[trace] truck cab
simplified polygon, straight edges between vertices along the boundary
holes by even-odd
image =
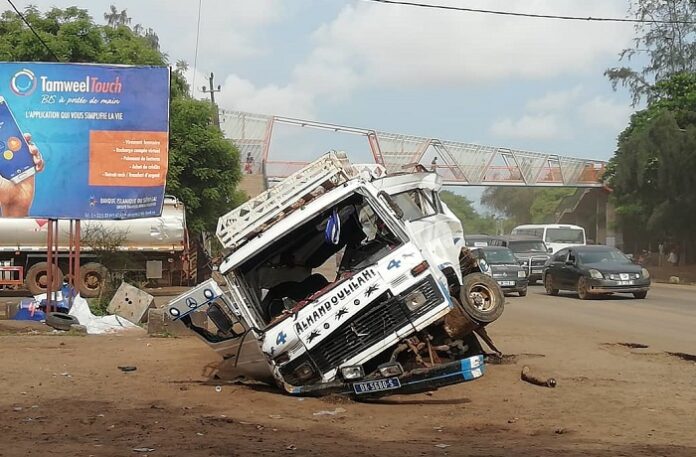
[[[424,170],[388,175],[380,165],[351,165],[343,153],[330,153],[220,219],[217,234],[228,253],[220,268],[230,290],[225,294],[208,282],[174,300],[168,307],[171,317],[182,320],[226,358],[251,366],[253,357],[242,360],[240,339],[250,338],[255,341],[256,365],[265,365],[274,382],[289,394],[316,395],[335,393],[362,396],[422,390],[480,377],[483,373],[483,352],[476,334],[492,345],[483,327],[499,318],[503,310],[503,294],[493,278],[482,273],[477,261],[464,246],[462,224],[438,197],[442,183],[437,174]],[[191,313],[201,311],[211,315],[217,329],[213,333],[194,324]]]

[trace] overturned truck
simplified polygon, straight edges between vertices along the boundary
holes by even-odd
[[[484,328],[503,313],[504,297],[484,261],[475,260],[464,246],[462,224],[439,198],[441,178],[419,166],[412,172],[387,174],[381,165],[352,165],[343,153],[331,152],[219,219],[217,235],[227,253],[220,268],[229,289],[224,292],[212,279],[173,300],[167,307],[171,317],[182,321],[238,369],[255,377],[267,377],[292,395],[344,394],[366,396],[420,391],[478,378],[484,373],[484,358],[480,338],[497,353]],[[206,319],[195,318],[205,312]]]

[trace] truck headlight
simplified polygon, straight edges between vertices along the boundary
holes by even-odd
[[[487,262],[483,259],[480,259],[478,262],[479,269],[483,272],[485,273],[489,270],[489,266]]]
[[[520,270],[516,273],[518,273],[518,278],[525,278],[526,276],[526,272],[524,270]]]
[[[405,304],[410,311],[414,311],[419,308],[426,304],[427,299],[423,293],[418,291],[414,291],[407,295],[404,299]]]
[[[379,366],[378,369],[381,375],[386,378],[391,377],[399,376],[403,373],[403,369],[401,365],[397,362],[390,362]]]
[[[602,273],[598,270],[594,269],[591,269],[588,271],[592,279],[603,279],[604,277]]]
[[[648,270],[646,268],[642,268],[641,273],[641,274],[643,278],[648,279],[650,278],[650,274]]]
[[[342,376],[345,380],[352,380],[359,379],[364,377],[364,372],[362,366],[349,366],[341,368],[341,372]]]
[[[315,373],[312,366],[309,362],[305,362],[300,365],[293,371],[293,375],[300,381],[304,382],[309,380],[313,378]]]

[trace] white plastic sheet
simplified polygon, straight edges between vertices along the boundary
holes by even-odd
[[[77,318],[80,324],[86,327],[88,334],[102,334],[113,333],[129,329],[141,329],[137,325],[123,318],[116,315],[102,316],[96,316],[92,313],[86,300],[78,295],[74,299],[69,314]],[[46,294],[34,296],[38,302],[46,298]]]

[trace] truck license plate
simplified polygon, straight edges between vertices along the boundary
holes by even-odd
[[[532,272],[532,274],[541,274],[543,270],[539,269],[533,269]]]
[[[621,286],[626,286],[633,285],[634,283],[634,281],[630,280],[626,281],[618,281],[618,285]]]
[[[514,286],[515,284],[515,282],[513,281],[499,281],[499,285],[502,286]]]
[[[371,381],[358,382],[353,384],[353,388],[356,394],[362,394],[383,391],[396,389],[401,387],[399,379],[394,377],[395,378],[389,378]]]

